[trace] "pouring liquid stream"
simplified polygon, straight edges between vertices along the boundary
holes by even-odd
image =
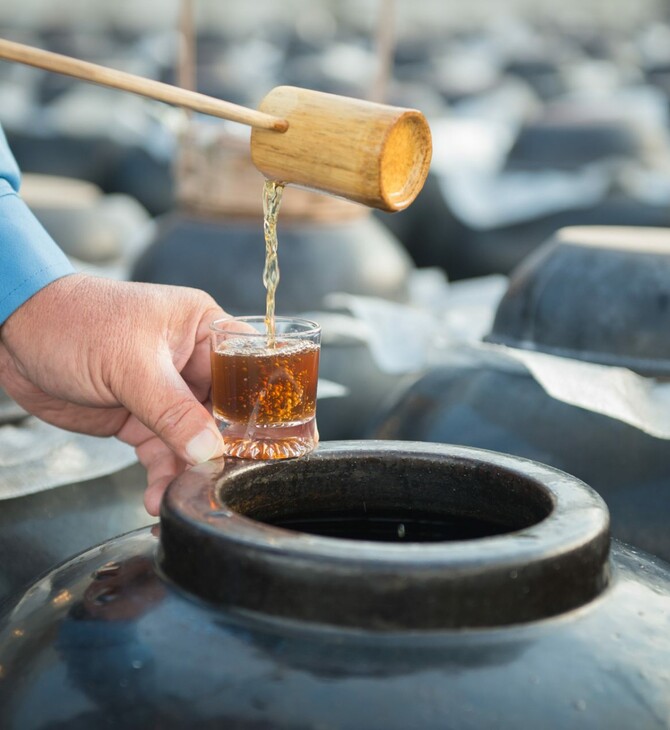
[[[267,346],[273,349],[276,345],[275,324],[275,295],[280,276],[278,257],[277,221],[282,199],[284,184],[269,180],[265,180],[263,191],[264,231],[266,254],[263,275],[263,283],[266,289],[266,306],[265,323],[267,334]]]

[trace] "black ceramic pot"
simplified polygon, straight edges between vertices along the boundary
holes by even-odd
[[[488,225],[461,215],[443,188],[437,174],[430,174],[422,191],[409,209],[391,217],[380,217],[405,246],[417,265],[442,267],[452,280],[482,276],[494,273],[508,274],[554,232],[567,225],[596,225],[662,227],[670,226],[670,211],[667,205],[639,198],[629,192],[617,189],[615,170],[623,164],[645,167],[652,156],[658,157],[659,140],[647,129],[643,118],[637,123],[617,109],[565,101],[550,105],[540,118],[524,125],[507,157],[503,174],[526,175],[526,186],[532,188],[536,181],[542,186],[546,172],[579,175],[596,163],[609,166],[610,171],[602,174],[611,177],[611,190],[596,202],[586,206],[582,200],[556,202],[560,208],[552,210],[532,209],[519,210],[520,218]]]
[[[579,116],[579,108],[568,109],[565,119],[549,114],[545,119],[524,125],[510,151],[507,164],[508,169],[578,169],[582,166],[605,159],[642,159],[645,151],[645,136],[622,117],[608,116],[601,118]]]
[[[520,56],[509,60],[504,69],[505,73],[523,80],[536,92],[541,99],[548,100],[558,97],[566,91],[565,81],[561,72],[562,59],[546,57],[526,57]]]
[[[456,218],[446,200],[437,177],[434,173],[429,173],[424,186],[410,207],[391,216],[375,211],[376,218],[392,232],[404,246],[417,266],[422,267],[437,266],[447,270],[450,279],[462,278],[459,274],[460,252],[469,233],[468,228]]]
[[[161,214],[173,207],[174,194],[170,159],[158,157],[142,146],[114,141],[103,133],[87,136],[71,134],[58,134],[40,135],[29,130],[8,128],[6,132],[10,147],[22,171],[74,178],[94,183],[107,193],[122,193],[132,196],[153,215]]]
[[[515,223],[488,229],[476,230],[458,218],[447,201],[436,176],[430,173],[421,193],[408,209],[392,216],[378,215],[379,220],[402,242],[417,266],[438,266],[445,270],[452,281],[497,273],[508,274],[558,230],[566,226],[616,226],[661,227],[670,226],[670,211],[667,206],[637,200],[621,193],[613,194],[591,207],[559,211]]]
[[[168,155],[162,156],[153,153],[146,147],[137,144],[124,146],[115,162],[103,181],[105,192],[126,194],[133,197],[154,216],[163,214],[172,209],[175,203],[175,194],[172,170],[173,161]]]
[[[570,227],[562,230],[519,267],[511,277],[508,289],[499,304],[491,332],[486,339],[491,342],[604,364],[625,367],[655,377],[670,375],[670,336],[668,328],[668,314],[670,310],[670,231],[663,229],[640,229],[624,227]]]
[[[446,366],[433,370],[420,378],[380,414],[367,435],[378,438],[458,444],[494,450],[536,460],[570,472],[594,487],[604,498],[611,513],[613,535],[670,561],[670,484],[670,444],[619,421],[550,398],[528,373],[499,370],[483,360],[479,366],[467,367]]]
[[[80,552],[123,533],[150,524],[154,521],[143,506],[143,497],[147,474],[141,466],[135,465],[110,475],[81,482],[68,484],[44,491],[0,501],[0,603],[17,593],[43,573]]]
[[[444,261],[451,278],[464,278],[487,275],[491,273],[510,273],[538,248],[551,235],[565,226],[619,226],[642,227],[670,227],[670,210],[667,205],[659,205],[634,199],[621,193],[613,194],[591,207],[565,210],[517,223],[482,231],[471,230],[458,241],[458,245],[445,248],[450,258]]]
[[[55,135],[41,136],[31,130],[7,128],[6,132],[9,145],[21,171],[68,177],[95,183],[104,189],[109,172],[117,163],[119,156],[119,145],[103,135],[86,137],[71,135]]]
[[[406,300],[408,277],[412,267],[410,258],[392,235],[372,217],[365,216],[339,223],[280,223],[279,240],[279,259],[281,278],[276,297],[277,312],[289,314],[320,308],[326,295],[335,292],[375,296],[398,301]],[[208,219],[175,211],[160,219],[155,238],[137,262],[132,275],[133,280],[198,287],[207,291],[233,315],[265,312],[265,290],[262,284],[265,249],[262,234],[262,220]]]
[[[589,483],[604,497],[612,514],[613,535],[670,560],[670,443],[611,418],[551,399],[528,372],[501,369],[483,354],[470,365],[445,365],[422,376],[383,412],[367,435],[382,438],[454,443],[496,450],[540,461],[565,470]],[[507,292],[498,307],[489,341],[581,360],[630,368],[647,376],[665,378],[670,372],[670,342],[667,335],[667,308],[670,301],[670,235],[664,230],[617,228],[567,228],[561,232],[512,274]]]
[[[477,450],[419,444],[346,442],[324,445],[304,459],[279,463],[212,463],[196,468],[171,486],[162,509],[160,535],[147,528],[106,543],[45,576],[0,617],[0,723],[6,728],[352,728],[631,728],[658,728],[670,715],[670,640],[666,630],[670,614],[670,574],[665,564],[609,540],[607,509],[596,493],[573,477],[535,463]]]
[[[647,68],[645,70],[645,78],[650,84],[658,88],[668,96],[670,97],[670,64],[667,62],[659,62],[652,64]]]

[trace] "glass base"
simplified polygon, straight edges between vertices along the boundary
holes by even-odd
[[[273,460],[295,458],[302,456],[314,450],[318,443],[318,433],[315,419],[296,426],[264,426],[250,427],[246,424],[237,424],[218,419],[224,443],[224,454],[228,456],[243,459],[260,460]]]

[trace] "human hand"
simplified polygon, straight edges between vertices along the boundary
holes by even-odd
[[[209,323],[227,315],[208,294],[195,289],[114,281],[74,273],[47,285],[15,311],[0,329],[0,384],[24,409],[61,428],[101,436],[113,435],[133,446],[147,472],[146,507],[149,513],[157,516],[162,495],[169,482],[188,466],[222,455],[222,438],[208,409],[211,383],[209,344]]]

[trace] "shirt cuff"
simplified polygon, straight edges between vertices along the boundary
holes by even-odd
[[[24,202],[14,191],[7,180],[0,179],[0,326],[17,309],[26,301],[46,285],[63,276],[74,273],[75,269],[61,250],[34,216]]]

